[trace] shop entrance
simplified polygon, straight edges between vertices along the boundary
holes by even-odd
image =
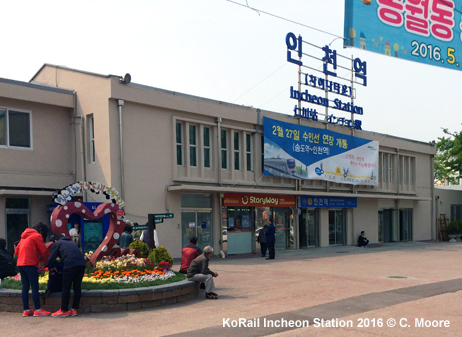
[[[29,198],[5,198],[6,214],[7,243],[7,248],[9,252],[14,253],[14,242],[19,241],[22,233],[25,229],[29,227]]]
[[[302,248],[315,247],[319,246],[318,239],[318,226],[317,211],[314,209],[306,209],[299,215],[299,247]]]
[[[345,221],[345,215],[343,210],[329,210],[329,245],[344,245]]]

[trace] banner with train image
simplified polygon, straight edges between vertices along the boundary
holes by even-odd
[[[328,130],[308,127],[284,122],[264,117],[264,174],[268,175],[294,179],[309,180],[322,180],[345,184],[378,186],[378,178],[379,142],[346,135]]]

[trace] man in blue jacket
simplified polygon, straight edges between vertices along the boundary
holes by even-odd
[[[61,308],[50,316],[55,317],[59,317],[76,316],[79,307],[81,296],[81,285],[85,270],[85,259],[77,244],[72,241],[68,236],[60,235],[55,243],[53,243],[51,253],[49,257],[48,264],[49,270],[53,269],[55,266],[57,256],[62,260],[63,268],[62,299]],[[70,290],[72,284],[74,292],[72,308],[69,311]]]
[[[268,260],[275,259],[275,228],[272,222],[273,221],[269,221],[268,226],[266,232],[266,237],[267,245],[269,252],[269,257],[265,259]]]

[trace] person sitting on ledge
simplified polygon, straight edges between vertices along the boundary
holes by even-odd
[[[187,271],[192,261],[193,260],[197,257],[202,254],[202,252],[201,248],[197,246],[197,244],[198,238],[194,236],[189,239],[189,244],[185,246],[182,250],[181,262],[181,266],[179,272],[187,275]]]
[[[358,246],[360,247],[367,248],[368,244],[369,244],[369,240],[365,237],[365,232],[363,231],[361,231],[361,233],[359,237],[358,238]]]
[[[187,278],[189,281],[202,282],[205,284],[206,292],[206,299],[218,299],[218,295],[212,291],[216,288],[215,287],[213,277],[217,277],[218,273],[211,271],[208,266],[210,257],[213,255],[213,248],[210,246],[206,246],[204,249],[204,253],[195,258],[191,263],[188,269],[187,274]]]

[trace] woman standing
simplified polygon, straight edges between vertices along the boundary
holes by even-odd
[[[18,270],[21,276],[22,286],[22,299],[24,312],[23,313],[23,317],[32,316],[38,317],[43,316],[48,316],[52,313],[41,309],[40,301],[38,277],[38,268],[41,256],[44,258],[48,258],[49,252],[46,248],[44,241],[48,230],[44,224],[38,224],[31,228],[27,228],[21,235],[21,239],[15,250],[15,255],[18,256],[17,264]],[[32,288],[32,297],[34,304],[34,311],[31,311],[29,304],[29,288]]]

